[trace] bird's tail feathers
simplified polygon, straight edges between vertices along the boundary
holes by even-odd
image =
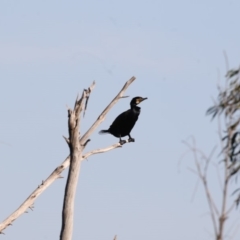
[[[102,130],[98,132],[100,133],[98,134],[106,134],[110,132],[107,130]]]

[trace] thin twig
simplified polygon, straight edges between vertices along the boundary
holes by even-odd
[[[192,138],[192,144],[190,144],[187,142],[186,141],[184,142],[193,153],[197,172],[198,172],[198,175],[202,183],[203,184],[207,199],[208,205],[209,205],[210,213],[213,225],[215,236],[217,236],[217,226],[216,222],[215,213],[217,214],[218,212],[217,208],[214,202],[209,189],[206,178],[208,165],[210,160],[211,159],[208,159],[202,151],[196,148],[195,138]],[[198,158],[198,154],[199,152],[204,160],[205,158],[205,165],[203,171],[202,171]]]
[[[192,196],[191,201],[193,202],[194,199],[197,191],[198,190],[199,182],[200,182],[198,178],[197,181],[198,182],[196,182],[194,190]]]
[[[86,90],[87,94],[85,104],[83,115],[84,118],[85,114],[87,107],[90,96],[90,94],[92,91],[95,85],[95,80],[92,85],[87,89],[89,90]]]
[[[61,177],[61,173],[69,166],[70,162],[70,156],[68,156],[61,165],[56,168],[45,181],[41,183],[17,209],[1,223],[0,224],[0,234],[4,234],[3,231],[4,230],[9,226],[28,209],[43,192],[56,180],[63,177]],[[104,117],[107,113],[118,100],[123,97],[123,95],[126,90],[129,86],[135,79],[135,77],[133,77],[128,81],[127,81],[122,89],[109,105],[102,113],[81,140],[81,144],[87,143],[86,142],[88,138],[93,131],[99,124],[103,121]],[[105,152],[112,150],[119,147],[119,143],[117,143],[105,148],[91,151],[85,154],[86,157],[82,157],[81,161],[94,154]],[[77,96],[76,103],[79,101]]]

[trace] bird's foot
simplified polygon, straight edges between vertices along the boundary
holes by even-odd
[[[128,142],[135,142],[135,139],[130,137],[128,140]]]
[[[122,140],[122,139],[118,142],[122,145],[126,143],[126,140]]]

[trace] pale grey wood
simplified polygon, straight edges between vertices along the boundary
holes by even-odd
[[[136,79],[133,76],[124,86],[119,93],[105,109],[94,123],[81,139],[80,138],[79,129],[81,116],[80,114],[84,107],[85,111],[87,106],[87,101],[91,92],[94,87],[95,83],[93,83],[91,87],[84,91],[80,100],[76,100],[74,110],[68,109],[69,116],[68,114],[69,119],[68,123],[69,133],[69,142],[67,141],[68,145],[70,149],[70,165],[68,177],[66,185],[64,199],[62,215],[62,226],[60,234],[60,240],[71,240],[72,238],[73,227],[74,213],[74,204],[77,185],[81,164],[82,152],[84,148],[89,140],[89,137],[98,126],[104,119],[106,115],[117,101],[122,97],[124,93],[126,88]],[[85,101],[85,108],[84,105],[84,99]]]
[[[34,203],[38,196],[39,196],[57,179],[62,178],[61,175],[62,171],[63,171],[69,166],[70,162],[70,156],[68,156],[61,165],[56,168],[50,175],[46,180],[42,181],[42,182],[30,195],[20,206],[18,209],[17,209],[1,223],[0,224],[0,234],[3,234],[3,230],[5,230],[8,226],[12,225],[13,222],[24,213],[26,213],[28,209],[32,209],[32,207]],[[128,81],[127,81],[122,89],[118,94],[98,118],[89,130],[84,135],[81,140],[81,145],[87,144],[88,140],[89,139],[87,139],[90,135],[96,128],[104,119],[105,116],[110,109],[120,98],[124,98],[123,94],[129,86],[135,79],[135,77],[133,77]],[[85,154],[81,157],[81,161],[89,157],[94,154],[103,153],[112,150],[116,148],[123,147],[118,143],[115,144],[105,148],[93,150]],[[65,137],[64,137],[67,143],[69,144],[69,139]],[[71,122],[71,126],[73,126],[75,122]],[[91,86],[89,91],[89,93],[92,91]],[[78,100],[78,96],[75,104],[75,106]],[[89,97],[89,95],[86,96]]]
[[[56,168],[50,175],[46,180],[42,181],[42,182],[30,195],[16,211],[15,211],[0,224],[0,233],[14,222],[14,220],[21,216],[24,213],[33,205],[38,196],[39,196],[56,180],[63,177],[61,177],[61,173],[69,166],[70,162],[70,156],[68,156],[61,165]],[[102,153],[121,147],[122,146],[118,143],[112,145],[105,148],[93,150],[85,154],[82,157],[81,161],[82,161],[95,154]]]
[[[80,141],[82,145],[85,142],[94,131],[101,123],[103,121],[104,121],[106,115],[110,110],[118,101],[120,98],[124,98],[124,94],[129,85],[136,79],[133,75],[133,77],[127,81],[121,90],[117,95],[111,102],[104,110],[99,116],[97,119],[85,134],[82,136]]]
[[[70,151],[70,164],[65,191],[63,204],[62,215],[62,225],[60,235],[60,240],[71,240],[72,238],[73,227],[74,213],[74,206],[76,191],[81,164],[82,152],[84,148],[80,143],[79,139],[80,139],[79,129],[81,117],[80,114],[84,107],[84,100],[86,99],[88,90],[84,90],[80,99],[76,98],[74,109],[68,109],[68,123],[69,135],[68,144]],[[94,83],[92,86],[94,87]]]

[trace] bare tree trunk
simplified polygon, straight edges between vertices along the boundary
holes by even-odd
[[[37,198],[56,180],[62,178],[61,174],[70,164],[70,156],[68,156],[50,175],[47,179],[42,181],[38,186],[29,196],[20,206],[17,210],[16,210],[1,223],[0,224],[0,234],[3,234],[3,230],[12,225],[13,222],[23,214],[29,212],[27,212],[28,208],[32,210],[33,212],[34,207],[34,203]],[[82,157],[81,161],[82,161],[93,155],[110,151],[114,149],[122,147],[121,143],[117,143],[112,145],[105,148],[97,149],[91,151],[84,154]],[[128,140],[125,141],[128,142]]]
[[[69,146],[70,150],[70,166],[69,173],[65,190],[65,194],[64,199],[62,215],[62,226],[60,236],[60,240],[72,240],[73,225],[74,207],[74,202],[76,190],[80,168],[82,156],[82,152],[87,143],[91,140],[88,138],[94,130],[98,127],[100,123],[104,120],[105,116],[108,112],[119,99],[122,98],[124,93],[127,88],[135,79],[133,76],[124,86],[119,93],[105,109],[94,123],[86,133],[80,138],[79,130],[80,120],[80,114],[83,109],[87,110],[86,109],[88,99],[95,82],[88,90],[84,90],[82,96],[80,100],[76,99],[74,110],[68,109],[68,117],[69,139],[65,137],[65,139]],[[85,107],[83,106],[85,100]]]
[[[73,225],[74,209],[74,203],[77,185],[80,168],[81,163],[82,153],[84,146],[80,144],[80,136],[79,131],[80,119],[80,114],[84,107],[83,108],[84,101],[90,93],[95,84],[95,82],[88,90],[84,90],[82,96],[80,100],[76,99],[74,110],[68,109],[68,121],[69,135],[69,139],[65,138],[69,146],[70,150],[70,166],[66,185],[64,199],[62,215],[62,225],[60,237],[61,240],[71,240],[72,238]]]
[[[69,173],[65,190],[64,202],[62,214],[62,226],[60,238],[62,240],[71,240],[72,238],[73,225],[74,211],[74,203],[76,190],[81,163],[80,158],[81,160],[81,152],[82,149],[76,151],[78,151],[79,152],[73,154],[73,156],[71,156],[72,161],[70,165]]]
[[[49,176],[46,180],[43,180],[40,184],[18,208],[2,222],[0,224],[0,234],[4,234],[3,230],[12,225],[13,222],[23,214],[27,213],[28,208],[33,211],[34,205],[35,200],[57,179],[62,178],[61,174],[70,164],[70,156],[68,156]],[[108,112],[119,99],[124,98],[123,94],[129,86],[135,79],[135,77],[133,77],[127,81],[121,90],[117,95],[112,101],[99,116],[90,129],[84,135],[81,140],[80,147],[84,148],[88,140],[86,140],[99,125],[103,121],[105,116]],[[118,148],[122,147],[122,145],[118,143],[112,145],[105,148],[95,149],[91,151],[86,153],[82,156],[80,154],[80,162],[95,154],[104,153],[112,150]],[[65,138],[65,139],[69,145],[69,139]],[[128,141],[126,139],[126,144]],[[86,111],[86,106],[85,109]]]

